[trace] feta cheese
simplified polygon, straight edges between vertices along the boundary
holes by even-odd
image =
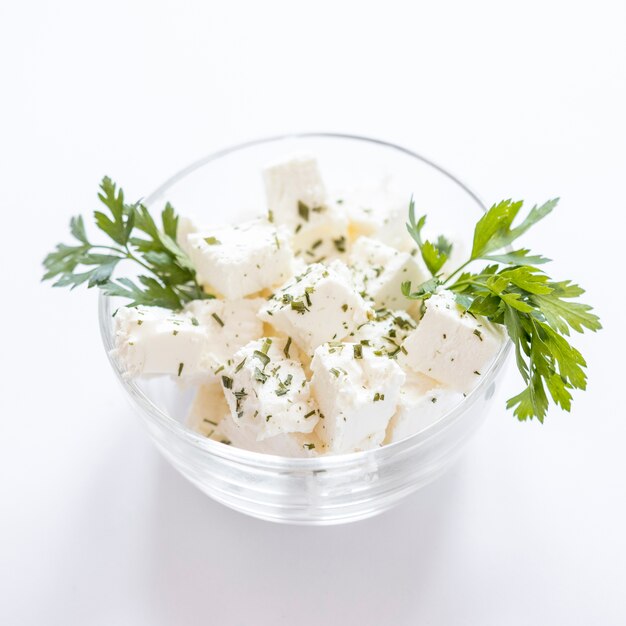
[[[296,344],[310,355],[316,347],[327,341],[343,339],[368,319],[369,309],[362,297],[356,292],[350,281],[350,272],[341,261],[334,261],[327,266],[320,264],[311,264],[305,273],[300,275],[277,291],[260,313],[259,317],[293,339]]]
[[[313,373],[311,384],[313,394],[319,404],[320,416],[316,431],[329,452],[338,453],[371,449],[379,446],[384,439],[388,423],[395,411],[401,386],[405,379],[405,374],[395,361],[385,356],[376,356],[371,348],[357,344],[331,342],[318,347],[315,351],[311,366]]]
[[[262,337],[264,333],[263,323],[257,316],[258,311],[265,301],[259,298],[249,299],[223,300],[218,298],[193,301],[186,305],[185,309],[200,326],[205,329],[208,335],[207,351],[218,364],[225,364],[241,348],[253,340]]]
[[[215,380],[200,386],[194,398],[187,420],[187,425],[193,430],[211,439],[243,449],[258,452],[288,457],[307,457],[316,456],[323,452],[323,444],[314,433],[287,433],[279,434],[258,442],[255,429],[232,419],[222,388],[222,383]]]
[[[301,222],[303,218],[300,214],[304,210],[298,207],[303,204],[313,213],[327,204],[328,200],[327,192],[320,173],[316,159],[307,155],[300,155],[272,164],[264,169],[263,174],[268,208],[272,212],[276,223],[294,226]]]
[[[338,203],[348,219],[349,238],[351,242],[362,236],[372,236],[382,228],[389,214],[402,211],[406,214],[409,204],[410,194],[403,194],[392,188],[390,179],[386,178],[373,183],[368,183],[344,190],[336,194]]]
[[[413,318],[404,311],[391,311],[383,309],[376,311],[373,319],[358,327],[354,334],[351,334],[349,340],[372,348],[375,355],[383,354],[396,359],[401,366],[405,357],[403,346],[405,340],[417,326]]]
[[[205,436],[220,440],[222,439],[222,423],[225,418],[230,419],[230,411],[223,392],[221,383],[216,377],[205,382],[199,386],[194,398],[188,414],[186,423],[189,428]]]
[[[223,420],[220,425],[219,434],[220,440],[229,442],[236,447],[251,451],[293,458],[302,457],[314,457],[324,452],[324,447],[321,441],[314,432],[308,433],[291,432],[278,434],[258,441],[256,429],[248,425],[239,423],[229,414]]]
[[[355,280],[358,290],[364,292],[374,301],[377,306],[392,309],[408,309],[413,302],[402,295],[401,286],[403,282],[409,281],[416,286],[427,280],[429,276],[424,266],[416,258],[405,252],[401,252],[371,238],[361,237],[355,242],[350,255],[350,262],[355,274]]]
[[[446,388],[441,387],[435,380],[417,373],[408,373],[406,381],[401,390],[397,409],[390,421],[386,433],[385,444],[400,441],[425,429],[436,422],[445,414],[459,404],[463,399],[462,393]]]
[[[260,219],[250,221],[234,227],[223,227],[188,235],[189,255],[197,274],[198,282],[216,291],[227,299],[235,299],[254,294],[285,282],[292,274],[292,265],[293,255],[285,229],[275,227],[265,220]]]
[[[233,356],[233,365],[225,369],[222,375],[222,382],[233,420],[253,430],[259,441],[281,433],[296,432],[310,433],[314,428],[319,418],[317,408],[310,396],[310,388],[302,367],[297,360],[297,348],[276,337],[251,341]]]
[[[267,167],[263,173],[266,191],[267,204],[273,221],[288,228],[292,239],[292,246],[296,257],[301,257],[308,263],[318,262],[323,259],[335,258],[345,253],[347,244],[348,222],[343,212],[330,202],[315,159],[307,156],[298,156]]]
[[[187,377],[210,374],[215,363],[207,351],[207,338],[206,329],[194,323],[189,313],[175,313],[170,310],[156,307],[121,307],[115,317],[115,353],[125,374],[129,376],[168,374],[177,377]]]
[[[469,313],[464,313],[456,303],[453,294],[447,291],[441,291],[425,301],[426,311],[417,328],[405,341],[403,346],[407,352],[405,364],[415,371],[425,374],[458,391],[467,392],[475,385],[486,370],[500,348],[503,340],[502,331],[482,317],[475,317]]]

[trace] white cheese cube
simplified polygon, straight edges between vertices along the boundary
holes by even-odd
[[[354,243],[350,256],[350,262],[355,274],[355,280],[358,290],[364,292],[375,302],[376,306],[391,309],[408,309],[413,302],[402,295],[401,286],[403,282],[409,281],[416,286],[427,280],[429,276],[426,270],[416,258],[405,252],[401,252],[371,238],[361,237]]]
[[[345,216],[332,205],[327,205],[318,212],[311,212],[307,220],[300,221],[293,230],[292,245],[296,258],[301,258],[307,263],[314,263],[344,257],[348,246],[348,222]]]
[[[446,388],[441,387],[435,380],[417,373],[407,373],[407,379],[401,390],[397,409],[389,423],[384,444],[400,441],[425,429],[436,422],[445,414],[459,404],[464,399],[462,393]]]
[[[316,456],[323,452],[324,448],[322,443],[314,433],[282,433],[258,442],[255,429],[235,421],[232,417],[224,395],[221,382],[215,380],[200,386],[196,394],[186,422],[191,429],[211,439],[243,449],[262,453],[288,457],[307,457]]]
[[[276,292],[259,314],[260,318],[292,338],[297,345],[309,354],[319,345],[327,341],[344,339],[369,317],[371,312],[363,299],[355,290],[350,280],[350,272],[341,261],[335,261],[327,266],[320,264],[309,265],[304,274],[299,275]]]
[[[327,192],[320,174],[317,162],[313,157],[304,155],[293,157],[271,165],[265,168],[263,172],[268,207],[274,220],[278,224],[283,224],[293,228],[304,221],[304,205],[310,213],[318,213],[328,202]]]
[[[197,273],[198,281],[209,289],[213,289],[227,299],[235,299],[254,294],[285,282],[292,274],[293,255],[285,229],[276,228],[265,220],[258,219],[237,226],[220,228],[188,235],[190,259]]]
[[[194,323],[189,313],[175,313],[171,310],[154,307],[121,307],[115,317],[115,353],[127,377],[166,374],[182,378],[209,374],[216,365],[207,350],[207,338],[206,329]]]
[[[425,301],[426,311],[417,328],[405,341],[403,346],[407,352],[405,361],[407,366],[417,372],[425,374],[458,391],[465,392],[470,391],[480,379],[499,350],[503,341],[503,334],[498,328],[483,317],[474,317],[471,313],[466,313],[456,304],[453,294],[447,291],[441,291]]]
[[[376,232],[371,235],[371,237],[397,250],[414,254],[419,253],[417,244],[409,234],[406,227],[408,220],[408,202],[405,206],[397,207],[390,210],[383,220],[381,225]]]
[[[222,427],[221,425],[225,418],[230,419],[230,411],[223,392],[221,382],[217,378],[213,378],[200,385],[196,393],[187,417],[187,426],[191,429],[205,436],[220,440],[222,437]]]
[[[222,372],[222,380],[224,391],[233,419],[255,432],[257,440],[263,440],[281,433],[297,432],[310,433],[314,428],[319,418],[317,408],[310,396],[310,388],[302,367],[297,360],[297,347],[280,338],[274,337],[252,341],[237,352],[233,358],[233,365]]]
[[[311,384],[313,394],[319,404],[320,416],[316,431],[328,451],[334,453],[351,452],[376,448],[382,443],[389,420],[396,410],[400,389],[405,379],[405,374],[395,361],[385,356],[376,356],[371,348],[357,344],[331,342],[318,347],[315,351],[311,366],[313,373]]]
[[[308,264],[341,256],[347,249],[348,222],[343,212],[330,202],[315,159],[308,156],[297,156],[267,167],[263,172],[267,202],[271,218],[275,223],[287,227],[292,238],[292,245],[295,256],[303,258]]]
[[[324,453],[324,445],[314,432],[308,433],[291,432],[278,434],[258,441],[256,429],[246,424],[239,423],[229,414],[221,422],[218,436],[222,442],[228,442],[235,447],[261,453],[293,458],[302,457],[313,457]]]
[[[207,351],[218,364],[225,364],[241,348],[253,340],[262,337],[264,333],[263,323],[257,316],[259,309],[265,304],[265,300],[259,298],[230,300],[214,299],[192,301],[186,305],[185,310],[187,312],[206,330],[208,336]]]
[[[402,344],[417,326],[413,318],[404,311],[399,310],[393,311],[383,309],[375,311],[375,318],[358,327],[354,333],[349,336],[349,342],[360,343],[365,346],[371,347],[375,354],[383,354],[395,359],[402,367],[405,356]]]
[[[374,236],[383,226],[387,217],[392,213],[403,211],[405,215],[405,222],[408,209],[410,195],[403,194],[392,188],[390,179],[386,178],[374,183],[367,183],[335,193],[336,202],[343,210],[348,220],[349,238],[351,242],[362,236]]]

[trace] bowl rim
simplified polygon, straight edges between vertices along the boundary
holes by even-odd
[[[317,472],[361,464],[367,461],[380,461],[390,456],[396,456],[424,445],[459,420],[476,401],[481,394],[494,380],[504,364],[512,345],[508,336],[479,382],[458,405],[445,413],[435,422],[405,439],[370,450],[315,457],[287,457],[246,450],[215,441],[192,430],[152,402],[135,381],[125,377],[115,358],[114,339],[110,324],[111,312],[111,298],[99,290],[98,307],[99,327],[104,349],[117,378],[138,409],[181,439],[211,456],[216,456],[229,461],[270,470],[309,470]],[[405,154],[433,168],[454,183],[470,196],[483,212],[488,209],[479,196],[449,171],[426,157],[409,149],[387,141],[360,135],[329,132],[302,132],[268,136],[239,143],[210,153],[194,161],[167,179],[143,199],[147,206],[161,198],[168,189],[193,172],[214,161],[233,153],[264,144],[296,139],[325,139],[358,141],[381,146]]]

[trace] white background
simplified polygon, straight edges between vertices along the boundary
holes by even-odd
[[[624,387],[624,180],[626,172],[626,14],[624,2],[344,2],[70,2],[0,2],[0,505],[0,623],[8,625],[109,625],[476,624],[626,624],[626,412],[620,395]],[[316,528],[278,526],[246,518],[210,501],[161,460],[128,408],[101,349],[96,324],[96,293],[78,290],[71,294],[39,283],[41,257],[66,236],[69,216],[94,209],[97,183],[105,172],[123,184],[130,198],[144,195],[177,169],[212,150],[249,138],[297,130],[325,130],[361,133],[401,143],[449,167],[488,201],[510,196],[536,202],[560,194],[561,206],[526,242],[556,260],[550,271],[582,282],[606,325],[601,333],[576,339],[589,362],[589,391],[577,396],[572,414],[552,412],[545,423],[518,423],[502,406],[519,383],[512,367],[490,418],[453,471],[394,510],[374,519],[344,527]]]

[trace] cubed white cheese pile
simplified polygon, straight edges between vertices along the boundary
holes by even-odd
[[[188,303],[180,313],[154,307],[121,308],[116,315],[115,354],[127,377],[166,375],[198,387],[186,424],[203,437],[251,451],[290,457],[306,457],[362,451],[397,442],[427,428],[459,404],[483,376],[503,343],[503,332],[486,320],[464,312],[444,289],[423,302],[408,301],[400,292],[403,281],[418,285],[430,276],[404,226],[409,200],[375,186],[331,195],[325,185],[316,159],[302,155],[272,165],[264,171],[266,215],[245,223],[218,227],[197,227],[190,219],[181,219],[176,239],[189,256],[208,298]]]

